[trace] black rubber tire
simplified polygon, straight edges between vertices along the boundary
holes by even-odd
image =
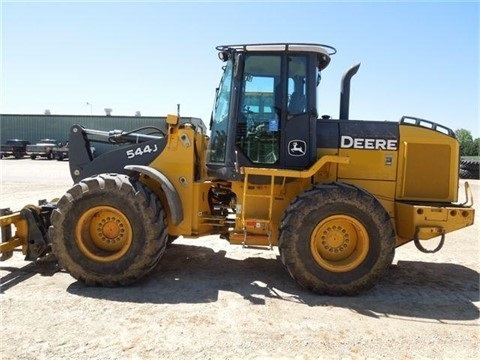
[[[286,210],[281,221],[279,241],[279,249],[282,262],[292,277],[303,287],[320,294],[337,295],[354,295],[373,287],[383,275],[394,259],[396,237],[391,219],[385,209],[375,197],[363,190],[354,186],[340,183],[318,185],[298,196]],[[325,260],[317,249],[318,233],[317,229],[322,229],[323,224],[329,224],[332,219],[339,219],[340,224],[351,222],[356,224],[351,229],[363,228],[363,251],[352,245],[352,257],[357,256],[357,259],[348,264],[349,258],[343,264],[348,267],[341,269],[335,265],[337,261]],[[333,227],[333,232],[338,230],[337,238],[345,242],[342,226],[334,226],[329,227]],[[360,244],[361,240],[352,240],[351,243]],[[363,253],[363,257],[358,257],[355,253]],[[322,251],[330,251],[326,245]],[[327,266],[323,266],[322,261],[327,261]],[[346,222],[340,217],[345,217]],[[340,252],[345,251],[340,247]]]
[[[461,168],[459,171],[459,177],[462,179],[475,179],[475,177],[473,173],[470,170]]]
[[[460,166],[460,178],[465,179],[480,179],[480,162],[477,160],[462,160]]]
[[[166,249],[168,235],[165,211],[156,195],[141,183],[124,175],[116,174],[103,174],[93,177],[87,178],[75,185],[61,198],[52,214],[49,232],[54,255],[58,258],[59,264],[75,278],[89,285],[112,286],[127,285],[136,281],[152,270],[157,264]],[[120,251],[104,248],[103,243],[112,241],[106,234],[102,239],[102,230],[97,230],[93,225],[96,220],[102,216],[100,212],[96,213],[97,209],[104,209],[114,211],[116,217],[122,219],[126,225],[129,241]],[[105,216],[107,223],[112,218]],[[93,212],[90,218],[84,217]],[[78,228],[83,232],[79,236]],[[118,237],[111,242],[117,241]]]
[[[35,160],[36,159],[36,155],[30,155],[31,160]]]
[[[461,168],[468,170],[474,173],[479,172],[480,168],[480,162],[477,160],[461,160],[461,165],[460,163]]]

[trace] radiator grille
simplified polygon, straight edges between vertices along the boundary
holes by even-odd
[[[422,144],[408,143],[406,147],[405,157],[403,197],[410,198],[443,199],[449,197],[450,193],[449,184],[450,186],[451,156],[451,149],[449,145]]]

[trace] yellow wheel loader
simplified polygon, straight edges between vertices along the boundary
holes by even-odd
[[[459,145],[452,130],[431,121],[405,116],[398,122],[349,120],[350,79],[359,70],[359,63],[348,70],[342,78],[339,119],[323,114],[317,105],[320,76],[337,50],[328,45],[297,43],[270,43],[217,46],[224,74],[216,91],[209,132],[200,119],[168,115],[164,123],[130,132],[118,130],[102,131],[72,125],[69,136],[69,166],[74,185],[56,202],[27,207],[15,214],[3,209],[1,253],[6,259],[15,248],[21,247],[27,259],[32,260],[53,252],[61,266],[77,279],[89,285],[114,286],[131,284],[157,265],[170,242],[180,236],[192,238],[216,234],[234,244],[250,247],[278,247],[284,267],[301,286],[321,294],[352,295],[370,288],[376,284],[394,259],[395,248],[411,241],[424,251],[421,241],[439,237],[442,246],[447,233],[473,225],[474,211],[470,204],[458,204],[459,168]],[[467,202],[471,203],[471,192],[466,184]],[[98,150],[95,158],[91,152],[92,144]]]

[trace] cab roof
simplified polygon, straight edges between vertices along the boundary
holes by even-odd
[[[327,67],[330,61],[330,57],[337,52],[335,48],[329,45],[310,43],[261,43],[257,44],[250,44],[228,45],[220,45],[215,48],[220,52],[219,57],[226,60],[225,53],[240,52],[301,52],[316,53],[318,56],[318,68],[322,70]]]

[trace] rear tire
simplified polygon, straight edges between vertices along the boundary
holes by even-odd
[[[461,160],[461,168],[465,169],[471,171],[469,172],[477,173],[479,172],[480,162],[477,160]]]
[[[393,261],[396,237],[390,217],[378,200],[370,194],[359,188],[346,184],[337,183],[328,185],[318,185],[297,197],[287,209],[281,221],[279,244],[281,259],[291,276],[302,286],[317,293],[335,295],[353,295],[373,287]]]
[[[480,163],[478,160],[463,160],[461,161],[460,170],[460,178],[465,179],[480,179],[480,173],[479,169]]]
[[[474,179],[475,177],[473,173],[470,170],[466,169],[462,169],[462,167],[459,171],[459,177],[462,179]]]
[[[168,236],[165,212],[157,197],[143,184],[124,175],[114,174],[103,174],[98,176],[87,178],[72,187],[59,201],[57,209],[53,212],[49,232],[54,253],[58,259],[60,265],[75,278],[89,285],[114,286],[129,284],[144,276],[154,268],[165,251]]]

